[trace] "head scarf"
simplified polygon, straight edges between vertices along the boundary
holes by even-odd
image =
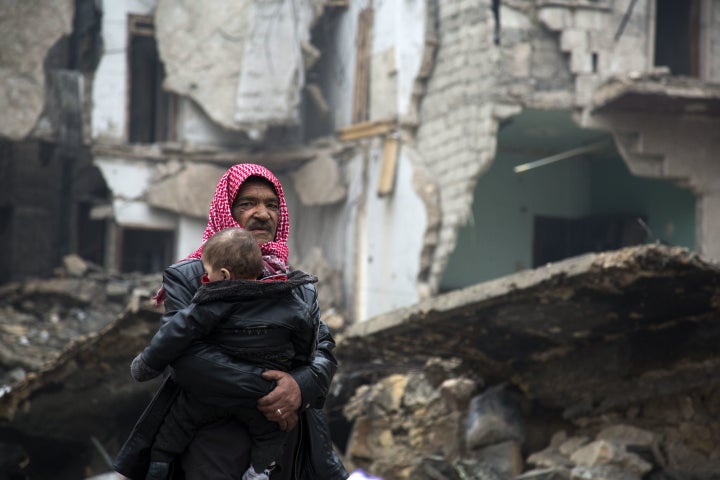
[[[230,168],[221,178],[218,183],[210,206],[208,222],[203,235],[203,244],[214,234],[223,229],[233,227],[243,227],[232,217],[232,205],[241,185],[250,177],[260,177],[272,183],[279,198],[279,215],[275,240],[259,245],[264,256],[276,257],[272,261],[281,260],[283,264],[287,264],[289,251],[287,244],[287,240],[289,233],[289,218],[285,199],[281,184],[273,174],[265,167],[254,164],[237,164]],[[185,258],[200,258],[202,251],[202,244],[198,249]]]
[[[218,182],[209,210],[208,221],[200,247],[184,259],[201,258],[203,245],[212,235],[221,230],[232,227],[243,227],[232,217],[232,206],[240,186],[251,177],[260,177],[271,182],[279,199],[279,214],[275,239],[260,245],[264,263],[263,277],[281,276],[287,274],[289,268],[287,264],[289,252],[287,241],[289,233],[289,217],[282,187],[277,178],[266,168],[260,165],[252,164],[237,164],[228,169]],[[161,287],[153,298],[159,304],[163,303],[165,298],[165,289]]]

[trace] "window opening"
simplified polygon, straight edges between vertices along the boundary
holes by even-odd
[[[171,141],[175,139],[175,124],[176,96],[163,90],[164,68],[158,53],[154,25],[151,17],[133,15],[129,16],[129,38],[128,55],[129,77],[129,108],[128,141],[132,143],[150,143],[166,141]]]
[[[646,240],[646,232],[644,220],[641,215],[624,214],[591,216],[575,219],[569,218],[542,216],[535,216],[533,230],[533,267],[536,268],[546,264],[586,253],[619,249],[628,246],[644,244]]]
[[[161,271],[172,262],[172,256],[174,236],[172,231],[125,228],[121,232],[121,253],[120,270],[125,273],[130,272],[153,273]]]
[[[655,66],[668,66],[673,75],[699,76],[699,47],[700,27],[699,22],[700,0],[679,1],[675,0],[656,0]]]

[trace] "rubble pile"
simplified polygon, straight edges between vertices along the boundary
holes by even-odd
[[[129,375],[129,365],[133,356],[142,349],[158,326],[161,312],[150,299],[162,281],[160,275],[116,274],[107,272],[70,255],[52,277],[0,285],[0,377],[3,386],[0,396],[0,478],[36,478],[77,479],[111,470],[110,462],[157,387],[157,382],[135,383]]]
[[[326,406],[336,444],[350,471],[360,469],[385,480],[675,480],[711,480],[720,472],[720,357],[716,346],[720,340],[720,268],[683,249],[649,245],[575,258],[440,296],[348,328],[339,336],[337,353],[340,364]],[[66,257],[63,267],[50,278],[0,285],[0,373],[4,385],[0,397],[0,478],[85,478],[111,470],[108,459],[114,456],[158,385],[155,381],[137,384],[129,377],[129,363],[155,333],[162,311],[150,300],[161,280],[159,275],[111,274],[73,257]]]
[[[645,245],[585,255],[445,294],[350,327],[336,349],[341,366],[335,380],[330,416],[339,425],[337,410],[342,410],[347,434],[346,456],[348,463],[387,480],[464,479],[613,480],[717,479],[720,468],[720,388],[720,267],[683,248],[658,245]]]
[[[348,466],[370,472],[384,479],[443,480],[633,480],[714,479],[720,471],[720,447],[713,439],[720,438],[720,387],[716,386],[639,403],[618,411],[609,411],[601,415],[570,420],[554,418],[506,382],[485,388],[483,380],[462,374],[462,360],[443,360],[434,358],[420,369],[402,374],[391,374],[371,384],[360,386],[342,411],[353,424],[346,454]],[[548,437],[550,442],[540,447]]]
[[[132,296],[148,298],[161,284],[161,275],[123,274],[111,274],[75,255],[64,257],[63,265],[48,278],[0,284],[0,384],[5,392],[14,383],[56,359],[70,343],[82,341],[84,336],[99,331],[121,315]]]

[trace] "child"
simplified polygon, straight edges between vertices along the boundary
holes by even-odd
[[[297,270],[284,277],[258,281],[263,268],[261,252],[253,235],[240,228],[229,228],[220,231],[207,240],[203,247],[201,260],[206,272],[203,283],[189,306],[166,319],[145,350],[132,361],[131,372],[136,381],[146,381],[159,375],[166,366],[172,363],[176,380],[183,388],[157,434],[151,452],[151,462],[146,479],[168,478],[171,461],[183,452],[200,426],[231,415],[245,424],[251,437],[251,464],[242,480],[267,480],[283,445],[286,433],[280,430],[277,423],[268,420],[255,406],[255,401],[270,391],[272,385],[260,377],[263,368],[287,371],[297,364],[310,362],[314,353],[317,328],[299,297],[293,291],[318,280],[313,276]],[[224,364],[231,363],[248,379],[248,389],[234,379],[226,382],[238,387],[230,401],[212,391],[204,370],[211,376],[212,363],[205,361],[201,363],[192,353],[202,348],[207,359],[207,349],[217,350],[217,361]],[[248,368],[249,363],[261,368]]]

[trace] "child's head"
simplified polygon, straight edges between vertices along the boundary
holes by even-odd
[[[263,271],[263,261],[261,252],[256,240],[249,232],[241,228],[234,227],[221,230],[209,238],[203,246],[201,260],[210,281],[252,279],[257,279]]]

